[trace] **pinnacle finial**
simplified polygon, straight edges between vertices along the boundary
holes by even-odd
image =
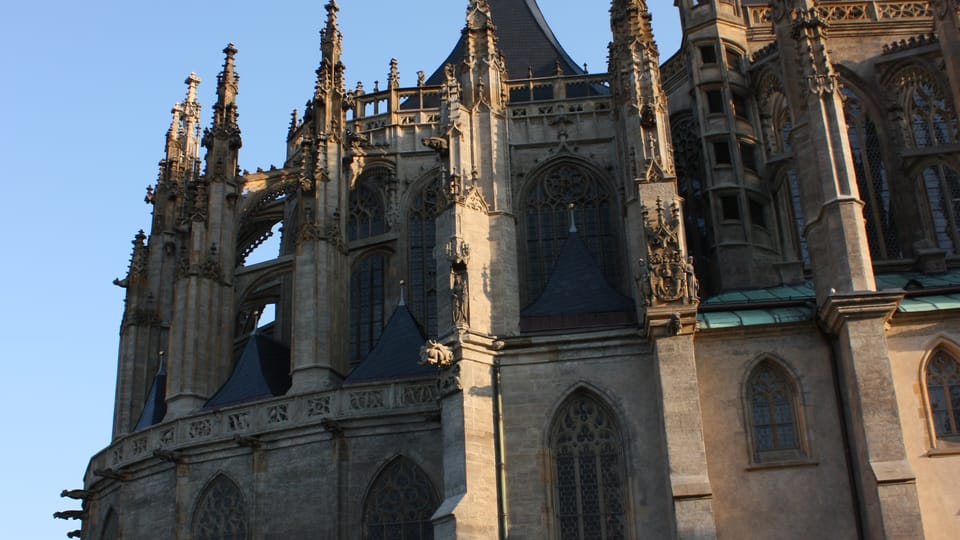
[[[188,87],[185,103],[193,103],[197,101],[197,89],[198,85],[202,82],[195,72],[191,72],[187,78],[184,82]]]

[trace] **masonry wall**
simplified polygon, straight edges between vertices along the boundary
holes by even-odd
[[[897,315],[893,320],[887,335],[888,348],[892,365],[896,393],[908,459],[916,476],[924,530],[927,540],[945,540],[955,538],[960,524],[960,443],[936,440],[931,422],[925,390],[925,378],[923,374],[925,362],[936,347],[941,346],[960,358],[960,316],[945,316],[941,311],[931,314],[909,315]]]
[[[696,355],[702,407],[704,432],[718,534],[722,538],[806,539],[811,538],[855,538],[857,534],[852,493],[844,455],[843,438],[831,366],[832,354],[830,347],[812,322],[786,326],[741,328],[699,332],[696,337]],[[779,464],[757,463],[750,450],[744,385],[753,366],[762,358],[774,358],[795,376],[800,388],[801,414],[805,427],[807,458]]]

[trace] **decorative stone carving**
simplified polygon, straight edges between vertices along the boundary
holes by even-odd
[[[70,498],[76,500],[81,500],[88,499],[89,495],[88,491],[81,489],[74,489],[72,490],[63,490],[60,495],[61,498]]]
[[[840,89],[839,77],[832,67],[826,47],[827,27],[819,9],[815,8],[795,10],[792,19],[792,32],[797,44],[797,50],[800,60],[802,75],[806,83],[806,89],[815,94],[822,95],[832,94]]]
[[[372,409],[379,409],[384,408],[385,404],[384,395],[382,390],[366,390],[362,391],[351,392],[349,395],[350,405],[351,409],[357,410]]]
[[[208,418],[204,418],[190,423],[188,431],[188,437],[191,439],[196,439],[208,437],[212,435],[212,420]]]
[[[421,348],[420,353],[421,365],[429,365],[437,367],[446,367],[451,365],[453,361],[453,352],[446,346],[433,340],[428,340]]]
[[[437,388],[435,384],[417,384],[404,387],[403,392],[403,406],[408,407],[432,403],[436,400],[437,392]]]
[[[251,427],[250,416],[249,412],[241,412],[237,413],[231,414],[228,417],[228,430],[231,432],[238,432],[247,430]]]
[[[331,398],[327,396],[316,398],[311,398],[307,400],[307,416],[318,416],[329,415],[331,411]]]
[[[692,298],[688,284],[688,277],[693,271],[692,263],[684,256],[681,234],[681,225],[680,208],[677,202],[672,203],[668,212],[664,207],[662,199],[657,198],[656,217],[650,218],[648,208],[642,207],[648,247],[648,258],[646,262],[641,261],[641,292],[648,296],[647,306],[685,302],[690,303],[696,302]]]
[[[288,404],[284,403],[272,406],[267,409],[267,421],[269,424],[282,423],[287,422],[289,419]]]
[[[452,320],[453,324],[458,328],[465,328],[469,327],[469,282],[467,276],[466,265],[456,265],[451,267],[451,298]]]
[[[437,383],[438,394],[438,399],[441,399],[457,392],[462,391],[461,370],[459,363],[453,365],[442,371]]]

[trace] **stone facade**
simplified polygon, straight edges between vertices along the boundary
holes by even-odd
[[[661,64],[644,0],[612,0],[609,70],[587,75],[557,45],[533,0],[470,0],[462,38],[447,65],[403,88],[394,61],[386,89],[346,88],[336,1],[330,0],[322,36],[322,59],[307,110],[293,115],[283,167],[251,173],[238,170],[237,49],[227,46],[212,125],[201,133],[195,74],[174,114],[157,183],[148,189],[154,224],[134,239],[122,326],[113,442],[91,460],[79,498],[82,538],[512,538],[953,538],[960,529],[960,138],[960,6],[954,1],[677,0],[685,35],[681,51]],[[278,257],[251,265],[245,259],[273,234],[280,234]],[[399,328],[406,313],[415,320],[423,359],[403,345],[413,330]],[[275,319],[258,321],[269,306]]]

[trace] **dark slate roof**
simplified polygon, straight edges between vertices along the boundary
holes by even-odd
[[[573,231],[564,242],[548,281],[540,297],[532,304],[521,311],[521,331],[571,328],[628,323],[634,319],[634,301],[609,285],[600,269],[577,232]]]
[[[289,349],[282,344],[259,334],[252,334],[249,339],[229,378],[205,405],[204,409],[210,409],[224,407],[285,394],[291,385]]]
[[[425,338],[406,306],[401,303],[394,311],[375,346],[361,363],[350,374],[343,383],[351,384],[436,375],[436,369],[428,365],[420,365],[419,352]]]
[[[161,360],[160,368],[155,376],[147,395],[143,410],[133,429],[134,432],[142,430],[150,427],[161,422],[166,414],[165,394],[166,384],[166,370],[163,361]]]
[[[528,68],[532,67],[535,77],[553,76],[558,59],[565,75],[584,74],[583,69],[574,62],[564,50],[547,24],[543,15],[535,0],[488,0],[492,20],[496,28],[499,48],[504,56],[509,79],[524,79],[528,77]],[[466,48],[465,37],[461,36],[451,53],[443,63],[427,80],[427,85],[440,85],[444,79],[444,65],[451,63],[457,65],[463,60]]]

